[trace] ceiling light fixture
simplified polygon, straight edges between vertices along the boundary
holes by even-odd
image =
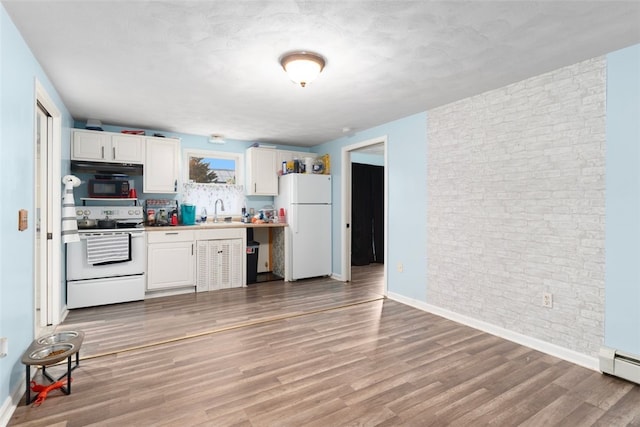
[[[215,134],[211,135],[208,142],[212,144],[225,144],[225,141],[222,135],[218,135]]]
[[[304,87],[318,76],[325,66],[325,59],[320,55],[316,53],[304,51],[298,51],[285,54],[280,59],[280,63],[289,76],[291,80],[302,87]]]

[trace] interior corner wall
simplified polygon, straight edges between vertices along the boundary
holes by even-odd
[[[429,111],[427,178],[427,253],[427,303],[586,355],[596,356],[603,339],[604,278],[605,80],[606,68],[605,59],[600,57],[563,68],[447,105]],[[543,291],[553,294],[553,308],[542,307]]]

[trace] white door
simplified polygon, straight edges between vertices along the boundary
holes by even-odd
[[[50,263],[51,240],[49,239],[47,230],[51,230],[49,223],[51,222],[48,214],[50,201],[49,163],[50,159],[49,153],[52,142],[52,118],[45,108],[37,102],[36,115],[35,162],[35,176],[34,224],[35,228],[34,261],[34,321],[35,335],[38,336],[43,332],[45,327],[52,324],[52,297]]]
[[[332,250],[331,245],[331,205],[292,205],[291,210],[290,223],[292,239],[292,280],[311,277],[330,275],[332,270],[331,259]]]

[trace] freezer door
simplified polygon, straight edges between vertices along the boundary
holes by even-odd
[[[309,203],[314,204],[331,204],[331,175],[307,174],[292,174],[284,177],[290,177],[291,181],[291,203],[305,204]]]
[[[291,270],[292,280],[329,275],[331,274],[331,205],[291,205],[290,222],[292,240],[291,245]]]

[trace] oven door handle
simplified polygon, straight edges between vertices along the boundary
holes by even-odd
[[[85,240],[89,237],[95,237],[116,235],[125,234],[130,234],[132,239],[133,238],[142,238],[146,235],[144,231],[140,232],[124,232],[102,233],[84,233],[80,234],[80,239]]]

